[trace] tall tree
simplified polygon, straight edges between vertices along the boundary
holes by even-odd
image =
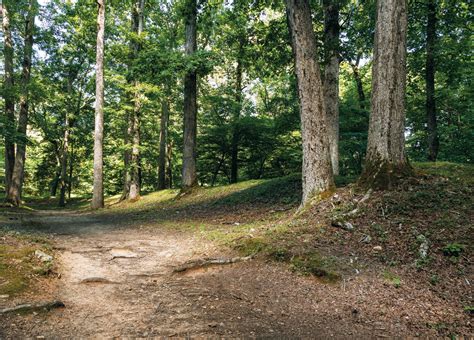
[[[435,55],[436,33],[436,4],[435,0],[428,0],[427,5],[427,15],[426,38],[426,68],[425,72],[426,90],[426,108],[428,140],[428,161],[436,161],[439,148],[439,142],[437,128],[436,103],[435,98]]]
[[[126,199],[135,200],[139,198],[140,194],[140,113],[142,104],[139,81],[137,79],[137,73],[134,69],[134,65],[141,49],[141,44],[140,40],[143,32],[144,20],[144,10],[145,0],[135,0],[132,6],[132,20],[131,29],[133,34],[130,45],[129,78],[129,82],[133,89],[132,110],[128,114],[128,126],[126,134],[126,139],[127,149],[125,152],[125,172],[124,191],[122,195],[122,199]],[[128,148],[131,144],[131,149]]]
[[[295,61],[295,69],[297,80],[300,105],[302,141],[303,147],[303,165],[302,169],[303,183],[303,192],[302,205],[306,204],[315,196],[334,187],[334,182],[331,162],[326,112],[324,102],[324,95],[319,66],[317,60],[317,53],[316,42],[312,24],[311,12],[308,0],[287,0],[286,5],[288,21]]]
[[[391,188],[394,183],[399,177],[409,174],[411,169],[405,154],[405,140],[404,136],[406,72],[406,51],[407,11],[406,0],[378,0],[377,5],[377,17],[374,44],[374,56],[372,72],[372,95],[366,159],[364,169],[359,182],[365,186],[381,189]]]
[[[333,173],[338,176],[339,172],[339,84],[339,65],[340,61],[339,52],[339,1],[329,0],[323,0],[324,16],[324,43],[325,57],[324,80],[324,93],[329,135],[330,150]]]
[[[169,109],[169,97],[167,93],[161,103],[162,107],[162,111],[160,121],[160,144],[159,148],[158,171],[158,189],[161,190],[166,189],[166,168],[167,158],[168,136],[168,130],[170,110]]]
[[[11,182],[6,200],[11,203],[17,206],[20,204],[23,184],[26,155],[28,117],[29,107],[29,89],[31,74],[31,70],[33,47],[33,38],[35,27],[35,16],[37,4],[35,0],[30,0],[28,4],[28,13],[25,21],[24,52],[22,64],[21,91],[19,101],[20,110],[18,119],[16,153]]]
[[[182,185],[183,189],[191,188],[197,184],[196,162],[197,112],[197,71],[192,65],[185,75],[184,84],[184,144],[183,155],[182,178]],[[197,49],[197,0],[187,0],[185,8],[186,13],[185,24],[185,52],[187,56],[191,58],[195,53]]]
[[[104,48],[105,26],[105,0],[97,0],[98,9],[97,20],[97,30],[96,59],[96,91],[95,114],[94,148],[94,160],[93,165],[94,169],[93,188],[93,196],[91,204],[93,209],[98,209],[104,207],[103,171],[103,138],[104,116]]]
[[[349,63],[352,70],[353,77],[356,84],[358,97],[359,105],[362,110],[365,110],[365,96],[362,79],[360,74],[359,65],[361,56],[359,55],[358,54],[354,63],[350,62]]]
[[[13,138],[13,134],[15,123],[15,111],[14,88],[14,75],[13,56],[14,52],[13,47],[13,42],[10,27],[9,0],[4,0],[2,5],[0,6],[2,17],[2,28],[4,39],[4,72],[5,70],[4,86],[5,118],[6,133],[5,134],[5,193],[8,194],[13,172],[15,160],[15,147]]]

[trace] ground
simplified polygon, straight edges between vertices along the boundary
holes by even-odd
[[[66,306],[49,310],[35,309],[0,314],[0,338],[44,337],[49,338],[88,337],[219,336],[242,337],[330,337],[472,336],[473,285],[474,281],[472,268],[473,167],[449,164],[431,165],[420,164],[416,166],[417,176],[403,182],[392,192],[359,192],[354,185],[343,185],[331,196],[302,211],[297,209],[300,183],[297,175],[279,179],[243,182],[236,185],[196,190],[181,197],[173,190],[145,195],[139,202],[115,204],[115,198],[109,198],[107,210],[95,212],[84,209],[81,201],[68,210],[52,210],[51,201],[34,201],[29,210],[2,208],[0,220],[0,309],[27,303],[61,301]],[[242,259],[231,264],[218,264],[178,271],[182,265],[209,258],[222,260]],[[36,249],[53,256],[53,262],[41,261]]]

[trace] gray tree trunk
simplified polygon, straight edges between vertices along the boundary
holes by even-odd
[[[35,26],[34,22],[36,10],[36,0],[29,0],[28,12],[25,24],[25,38],[24,53],[22,65],[22,84],[19,102],[20,108],[18,120],[17,133],[20,137],[17,141],[15,160],[10,186],[6,200],[16,206],[20,205],[23,184],[26,155],[27,131],[29,104],[29,87],[31,74],[31,70],[33,46],[33,37]]]
[[[193,187],[197,185],[196,159],[197,115],[197,75],[195,70],[191,70],[185,75],[184,84],[184,144],[183,155],[182,178],[182,188],[185,190]],[[197,46],[197,0],[188,0],[186,10],[185,37],[186,35],[185,52],[187,56],[191,56],[196,52]]]
[[[405,112],[406,62],[407,5],[405,0],[379,0],[377,4],[377,17],[374,46],[374,56],[372,74],[372,89],[371,112],[369,124],[367,153],[364,170],[360,179],[360,184],[378,189],[390,189],[398,178],[409,174],[411,170],[406,157],[404,132]]]
[[[437,129],[436,103],[435,98],[435,55],[436,33],[436,5],[435,0],[429,0],[427,4],[427,15],[426,38],[426,72],[425,76],[426,82],[426,111],[427,121],[428,143],[428,161],[436,161],[439,149],[439,141]]]
[[[355,80],[357,89],[359,105],[362,110],[365,110],[366,107],[365,102],[365,94],[364,92],[362,80],[359,70],[360,55],[358,55],[356,60],[355,63],[350,63],[351,68],[352,68],[354,80]]]
[[[162,112],[160,120],[160,147],[158,165],[158,190],[166,189],[166,173],[167,153],[168,135],[169,113],[169,107],[168,96],[162,100]]]
[[[339,84],[339,33],[340,29],[339,24],[339,6],[338,1],[330,0],[323,0],[324,14],[324,46],[325,50],[324,89],[325,104],[327,117],[331,159],[334,176],[339,174]]]
[[[236,110],[234,114],[233,121],[233,127],[231,145],[231,171],[230,182],[235,184],[238,180],[238,154],[240,135],[240,129],[239,122],[242,106],[242,82],[243,70],[242,63],[244,43],[244,39],[241,39],[239,48],[240,50],[237,58],[236,75],[235,99],[236,103]]]
[[[2,28],[4,39],[4,69],[5,73],[4,84],[4,88],[3,97],[4,95],[6,125],[5,144],[5,193],[8,194],[13,172],[15,160],[15,148],[13,136],[13,132],[15,129],[15,106],[14,83],[14,77],[13,56],[14,52],[13,47],[13,42],[11,34],[8,7],[9,1],[4,0],[2,5],[0,6],[2,17]]]
[[[124,188],[121,200],[127,199],[136,200],[140,197],[140,121],[140,115],[142,102],[139,83],[137,80],[136,72],[133,72],[132,67],[136,59],[141,48],[141,43],[137,40],[143,32],[144,22],[144,10],[145,0],[135,0],[132,6],[131,15],[131,30],[134,35],[130,44],[130,61],[129,59],[130,75],[128,81],[133,88],[133,94],[132,103],[133,109],[127,114],[127,121],[128,125],[125,138],[126,149],[124,155],[125,174],[124,177]]]
[[[96,58],[96,92],[95,115],[94,149],[94,161],[93,165],[94,169],[93,196],[91,205],[92,209],[104,208],[103,170],[103,149],[104,105],[104,46],[105,24],[105,0],[97,0],[98,8],[97,24],[98,30],[97,35]]]
[[[327,121],[324,100],[324,95],[319,66],[317,62],[317,51],[315,37],[313,29],[310,8],[308,0],[286,0],[286,6],[289,26],[295,60],[295,67],[300,105],[303,152],[303,163],[302,172],[303,192],[302,205],[309,203],[312,198],[334,188],[333,172],[331,163]]]
[[[68,179],[67,168],[68,162],[69,142],[70,124],[70,120],[69,115],[66,111],[65,122],[65,128],[63,138],[62,154],[61,161],[61,168],[60,187],[60,191],[59,206],[63,208],[66,204],[66,192],[69,180]]]
[[[62,147],[61,166],[60,191],[59,206],[63,208],[66,204],[66,193],[67,189],[70,185],[70,176],[68,176],[68,162],[70,161],[69,152],[70,134],[71,132],[73,119],[70,116],[69,111],[74,112],[75,110],[75,104],[73,98],[73,83],[76,77],[77,77],[77,73],[71,70],[69,76],[67,87],[68,96],[69,104],[68,110],[65,114],[64,125],[63,143]]]

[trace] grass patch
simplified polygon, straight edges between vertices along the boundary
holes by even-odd
[[[337,266],[337,262],[335,258],[331,257],[325,257],[320,255],[319,253],[314,252],[306,254],[295,256],[290,259],[291,267],[295,270],[304,274],[310,274],[317,277],[323,281],[328,283],[332,283],[337,281],[342,277],[336,270]]]
[[[440,176],[465,183],[470,185],[474,184],[474,165],[470,164],[466,164],[446,162],[418,162],[414,164],[416,169],[428,174]]]
[[[0,235],[2,239],[2,244],[0,246],[0,295],[4,294],[12,296],[17,295],[29,287],[32,279],[36,276],[47,275],[51,270],[51,263],[42,263],[35,255],[35,250],[40,250],[44,252],[51,253],[50,246],[46,243],[44,239],[28,235],[14,235],[1,231]]]
[[[391,285],[396,288],[398,288],[401,286],[402,282],[399,276],[387,270],[386,269],[383,273],[383,276],[386,281]]]

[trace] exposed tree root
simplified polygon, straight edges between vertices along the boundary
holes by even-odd
[[[46,302],[34,304],[23,304],[15,306],[16,307],[7,308],[0,310],[0,314],[13,313],[11,312],[21,313],[25,313],[46,310],[48,311],[56,308],[60,308],[65,307],[64,303],[60,301],[48,301],[50,302]]]
[[[176,267],[173,271],[175,273],[180,273],[209,266],[216,265],[223,265],[247,261],[253,258],[254,255],[244,257],[224,258],[212,258],[200,259],[187,262],[181,265]]]

